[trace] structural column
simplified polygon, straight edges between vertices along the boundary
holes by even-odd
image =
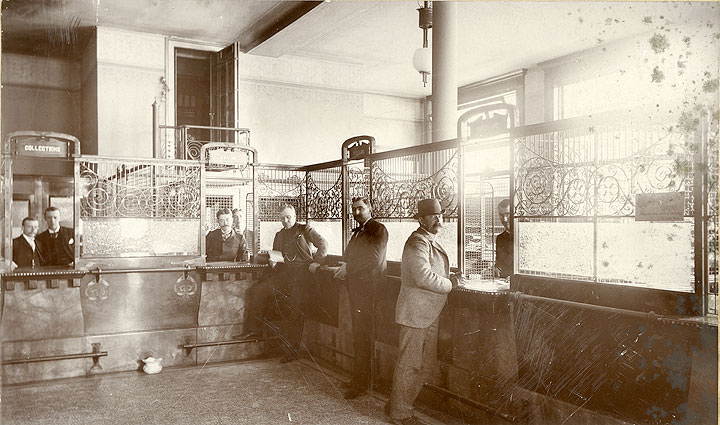
[[[433,3],[432,54],[432,142],[457,138],[457,80],[458,58],[457,51],[458,42],[457,29],[457,3],[450,1],[438,1]]]

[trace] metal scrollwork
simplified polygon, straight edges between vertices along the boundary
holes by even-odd
[[[200,158],[201,150],[203,143],[198,141],[188,141],[185,146],[186,154],[186,159],[191,159],[196,160]]]
[[[342,182],[341,175],[339,170],[329,170],[320,174],[321,181],[318,181],[312,172],[308,172],[306,190],[308,219],[342,219]]]
[[[174,289],[176,294],[181,297],[187,298],[193,295],[197,292],[198,287],[197,283],[192,276],[180,276],[176,281],[174,285]]]
[[[283,204],[292,204],[296,209],[296,213],[298,217],[305,217],[303,193],[303,189],[305,182],[304,173],[292,170],[278,170],[266,169],[257,171],[257,182],[256,189],[259,195],[259,204],[258,208],[260,221],[275,221],[277,218],[277,210]]]
[[[96,301],[101,302],[105,300],[109,297],[109,285],[107,281],[101,278],[97,279],[89,282],[85,290],[85,295],[89,301]]]
[[[357,197],[369,197],[369,169],[365,167],[360,168],[349,168],[348,170],[349,186],[350,198]]]
[[[439,200],[446,217],[457,217],[458,202],[457,197],[458,192],[457,179],[457,162],[456,155],[453,155],[444,165],[431,175],[402,175],[398,173],[394,176],[383,170],[378,162],[374,162],[372,168],[372,194],[374,211],[378,217],[387,218],[411,218],[415,212],[417,200],[428,198],[435,198]]]
[[[200,166],[153,164],[130,165],[116,162],[81,162],[79,177],[82,188],[82,196],[80,201],[82,217],[153,217],[200,218]]]
[[[634,150],[629,149],[631,140],[617,144],[623,148],[609,148],[589,138],[581,143],[570,143],[563,139],[562,133],[552,133],[555,137],[542,137],[543,143],[538,143],[538,136],[517,139],[515,149],[515,216],[568,216],[585,217],[594,215],[607,216],[633,216],[635,212],[635,198],[638,193],[684,192],[686,197],[685,215],[692,215],[691,189],[692,170],[678,170],[678,158],[690,158],[690,154],[680,146],[674,146],[675,157],[668,156],[667,151],[672,142],[668,137],[649,132],[642,135],[657,136],[653,138],[643,137],[652,141]],[[637,135],[630,133],[633,141],[637,142]],[[569,146],[579,151],[567,151]],[[564,145],[562,150],[556,145]]]

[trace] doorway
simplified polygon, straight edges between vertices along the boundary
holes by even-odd
[[[188,141],[207,142],[235,142],[235,133],[218,129],[235,127],[235,65],[236,49],[235,45],[231,45],[217,52],[177,47],[175,51],[175,120],[176,126],[190,126],[188,133]]]

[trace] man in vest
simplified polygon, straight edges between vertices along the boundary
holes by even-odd
[[[282,359],[283,363],[297,359],[304,325],[302,306],[305,285],[311,277],[309,270],[317,268],[324,260],[327,253],[327,241],[308,224],[297,223],[295,208],[291,205],[284,205],[279,212],[279,220],[284,227],[274,235],[273,250],[282,254],[276,263],[272,255],[268,262],[273,270],[270,277],[248,289],[247,296],[247,319],[246,331],[240,338],[245,339],[262,338],[266,314],[273,300],[289,303],[289,316],[285,317],[286,327],[279,332],[285,348],[285,354]],[[313,251],[311,244],[318,250]]]
[[[246,242],[243,235],[234,230],[233,225],[233,216],[231,211],[227,208],[222,208],[217,211],[216,216],[219,226],[219,228],[209,232],[206,236],[206,251],[207,261],[211,262],[218,261],[248,261],[249,257]]]

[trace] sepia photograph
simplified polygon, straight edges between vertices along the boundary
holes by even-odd
[[[0,206],[2,213],[0,260],[0,424],[17,425],[277,425],[717,425],[718,417],[718,185],[720,124],[720,1],[350,0],[0,0]]]

